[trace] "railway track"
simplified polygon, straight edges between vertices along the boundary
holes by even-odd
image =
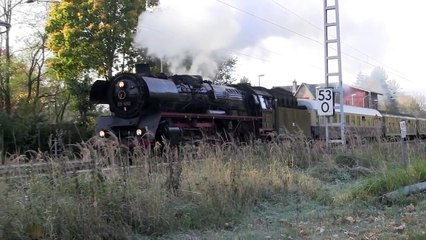
[[[50,174],[55,171],[65,173],[80,172],[84,172],[89,171],[95,169],[101,171],[109,171],[107,170],[113,166],[109,165],[106,165],[96,161],[91,160],[89,161],[78,160],[70,161],[64,161],[56,160],[54,161],[29,163],[13,164],[0,165],[0,178],[11,177],[18,177],[29,176],[33,174],[44,175]],[[412,143],[418,146],[418,143],[420,143],[420,147],[426,148],[426,139],[416,139],[414,140],[408,140],[405,142],[409,147]],[[402,141],[388,141],[390,142],[385,142],[375,143],[381,145],[388,145],[393,147],[396,149],[401,149]],[[161,163],[161,161],[156,164],[156,167],[163,167],[168,165],[167,161]],[[127,166],[131,168],[138,166]]]
[[[4,165],[0,166],[0,177],[11,176],[22,176],[32,174],[45,174],[50,173],[54,170],[73,171],[87,170],[94,167],[94,163],[89,161],[67,161],[63,162],[50,162],[32,163],[16,164]]]

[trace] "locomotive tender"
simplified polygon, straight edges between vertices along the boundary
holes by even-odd
[[[244,141],[255,138],[272,139],[281,134],[303,133],[307,138],[320,139],[325,139],[324,119],[317,115],[317,105],[315,100],[297,100],[292,93],[281,88],[268,89],[241,83],[233,85],[216,85],[195,75],[153,76],[149,70],[149,66],[144,64],[137,64],[135,73],[119,73],[109,81],[98,80],[93,84],[90,94],[90,101],[96,104],[108,104],[112,115],[99,117],[96,127],[96,132],[102,137],[107,137],[112,133],[125,145],[132,147],[136,144],[147,146],[166,139],[172,144],[178,144],[183,142],[204,139],[216,141],[233,139]],[[399,116],[382,113],[374,109],[360,108],[345,105],[346,130],[348,134],[356,134],[363,138],[372,138],[395,135],[394,125],[404,119],[407,123],[410,137],[426,136],[426,119],[421,119],[405,116]],[[336,123],[340,121],[338,113],[329,121]],[[330,136],[338,138],[337,133]]]

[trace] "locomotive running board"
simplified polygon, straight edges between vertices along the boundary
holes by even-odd
[[[221,119],[234,120],[247,121],[262,120],[262,117],[254,116],[236,116],[228,115],[208,114],[204,114],[184,113],[168,112],[165,112],[161,113],[162,118],[163,117],[179,118],[192,119]]]

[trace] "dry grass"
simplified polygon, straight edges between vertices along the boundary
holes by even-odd
[[[57,167],[47,176],[31,175],[27,177],[4,178],[0,180],[0,239],[44,238],[48,239],[127,239],[138,234],[157,236],[176,231],[228,228],[230,222],[237,223],[246,215],[266,202],[281,204],[283,208],[296,203],[299,207],[301,199],[329,206],[352,201],[347,191],[333,187],[340,183],[353,181],[373,172],[378,173],[397,166],[400,156],[399,150],[384,142],[366,145],[353,144],[344,151],[337,149],[329,150],[323,142],[309,142],[301,136],[293,136],[286,141],[265,143],[255,142],[245,145],[237,145],[233,143],[218,145],[199,143],[195,146],[184,146],[179,149],[165,148],[160,157],[157,149],[139,149],[130,154],[119,146],[116,141],[94,138],[86,143],[77,146],[81,151],[81,161],[91,162],[93,166],[92,170],[85,173],[64,173],[59,161],[74,160],[74,155],[57,159],[52,158],[48,160],[58,162]],[[423,143],[412,143],[410,147],[410,156],[424,156],[426,149]],[[100,169],[106,166],[110,167],[107,172]]]

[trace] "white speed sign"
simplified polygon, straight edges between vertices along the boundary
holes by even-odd
[[[321,116],[333,116],[334,114],[334,95],[333,88],[318,88],[316,94],[318,103],[319,103],[318,111],[318,115]]]

